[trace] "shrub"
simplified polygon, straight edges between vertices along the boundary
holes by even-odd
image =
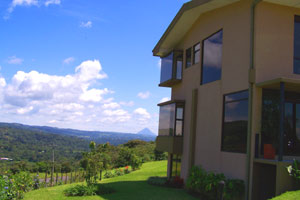
[[[112,178],[116,176],[110,171],[106,171],[105,175],[104,173],[104,178]]]
[[[167,177],[162,177],[154,176],[156,177],[151,177],[146,181],[150,184],[153,185],[162,186],[166,186],[167,181]]]
[[[132,168],[132,170],[136,170],[140,168],[142,164],[142,162],[140,158],[138,158],[134,153],[131,157],[130,164]]]
[[[176,188],[182,188],[184,185],[184,180],[178,176],[176,176],[172,178],[166,182],[167,186],[173,187]]]
[[[120,176],[124,175],[124,173],[123,169],[115,169],[114,174],[116,176]]]
[[[92,184],[87,186],[83,185],[77,185],[73,187],[69,188],[65,190],[64,191],[65,196],[87,196],[100,195],[112,193],[115,191],[114,189],[100,184]]]
[[[126,174],[129,174],[130,173],[129,168],[127,165],[124,170],[125,175]]]
[[[287,167],[287,172],[288,170],[289,175],[293,177],[298,185],[300,185],[300,171],[299,167],[300,165],[299,161],[295,160],[294,160],[293,164]]]
[[[234,179],[226,179],[226,177],[222,174],[216,174],[212,172],[206,172],[203,168],[195,166],[191,169],[190,173],[189,177],[188,177],[186,186],[190,190],[198,193],[206,199],[210,200],[211,199],[216,199],[219,194],[219,185],[221,181],[225,182],[225,187],[223,193],[224,200],[232,200],[237,198],[243,195],[244,191],[245,188],[244,183],[242,180]]]

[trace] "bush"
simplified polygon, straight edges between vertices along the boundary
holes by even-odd
[[[175,188],[182,188],[184,185],[184,180],[178,176],[174,177],[167,181],[166,184],[167,186]]]
[[[126,174],[129,174],[130,173],[129,168],[127,165],[124,170],[125,175]]]
[[[124,173],[123,169],[115,169],[114,174],[116,176],[120,176],[124,175]]]
[[[198,193],[206,199],[210,200],[211,199],[216,199],[219,194],[219,185],[221,181],[225,182],[225,187],[223,193],[224,200],[232,200],[237,198],[243,195],[244,193],[244,187],[245,189],[244,183],[242,180],[234,179],[226,179],[226,177],[222,174],[216,174],[212,172],[207,173],[204,169],[200,167],[194,166],[191,170],[186,185],[188,189],[194,192]]]
[[[131,157],[130,164],[132,168],[132,170],[136,170],[140,168],[142,164],[142,162],[140,158],[138,158],[134,153]]]
[[[290,176],[292,176],[296,182],[296,184],[300,185],[300,171],[299,166],[300,168],[300,162],[296,160],[294,160],[293,164],[287,167],[287,170]]]
[[[160,177],[156,176],[154,177],[150,177],[147,181],[149,184],[159,186],[166,186],[167,181],[167,177]]]
[[[110,171],[106,171],[105,175],[104,173],[104,178],[112,178],[116,176]]]
[[[82,185],[77,185],[73,187],[69,188],[65,190],[64,191],[65,196],[87,196],[100,195],[112,193],[114,192],[114,189],[105,186],[100,184],[93,184],[88,186]]]

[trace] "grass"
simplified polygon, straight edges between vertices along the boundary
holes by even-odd
[[[65,185],[48,188],[44,188],[39,190],[31,191],[25,195],[25,200],[74,200],[121,200],[152,200],[156,199],[173,200],[191,200],[196,199],[188,194],[182,189],[177,189],[162,187],[152,186],[147,183],[147,179],[152,176],[165,176],[167,169],[167,161],[159,161],[155,162],[145,163],[140,170],[132,172],[129,174],[104,180],[100,183],[113,188],[117,191],[114,193],[100,196],[78,197],[67,197],[63,195],[63,191],[67,188],[75,186],[76,184]]]
[[[298,191],[287,192],[281,195],[271,199],[274,200],[299,200],[300,198],[300,190]]]

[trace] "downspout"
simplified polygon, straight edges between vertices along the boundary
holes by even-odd
[[[251,146],[252,132],[253,104],[253,90],[255,82],[255,73],[254,62],[254,58],[255,30],[255,9],[258,3],[262,1],[263,0],[253,0],[252,5],[251,3],[250,24],[250,56],[249,77],[249,88],[248,115],[248,120],[247,141],[247,148],[246,169],[246,189],[245,198],[246,200],[250,200],[251,194],[251,189],[252,187],[250,183],[251,177],[250,178],[251,170]]]

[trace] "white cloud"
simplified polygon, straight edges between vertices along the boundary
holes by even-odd
[[[161,59],[159,59],[158,62],[158,64],[157,64],[160,70],[161,68]]]
[[[150,94],[150,92],[148,91],[146,92],[142,92],[138,93],[138,95],[137,96],[142,99],[146,99],[149,98]]]
[[[143,118],[150,119],[151,117],[151,116],[147,111],[146,109],[142,108],[138,108],[134,110],[134,113],[138,115]]]
[[[88,22],[81,22],[80,27],[83,28],[91,28],[92,26],[92,22],[90,21],[86,21]]]
[[[131,107],[134,106],[134,101],[132,101],[126,102],[122,101],[121,100],[120,105]]]
[[[45,6],[48,6],[52,4],[58,5],[62,2],[59,0],[48,0],[45,2]]]
[[[165,97],[161,99],[159,103],[161,103],[165,102],[170,101],[170,98],[169,97]]]
[[[63,60],[63,64],[69,64],[73,62],[74,62],[75,58],[73,57],[69,57]]]
[[[115,131],[128,132],[134,133],[146,127],[150,127],[152,131],[157,131],[157,126],[158,120],[157,116],[151,116],[145,108],[134,108],[132,112],[125,107],[134,106],[134,101],[117,101],[113,98],[114,93],[111,89],[102,86],[101,80],[107,77],[103,70],[99,60],[88,60],[83,62],[78,66],[74,68],[74,72],[66,75],[51,75],[35,71],[26,72],[22,71],[18,71],[14,76],[7,80],[0,76],[0,121],[39,125],[48,125],[65,128],[72,128],[86,130]]]
[[[19,65],[23,63],[23,59],[19,58],[15,56],[12,56],[8,58],[7,63],[12,64]]]
[[[38,6],[38,0],[13,0],[9,7],[7,11],[9,12],[7,13],[12,13],[16,6]],[[8,17],[7,15],[6,17]]]

